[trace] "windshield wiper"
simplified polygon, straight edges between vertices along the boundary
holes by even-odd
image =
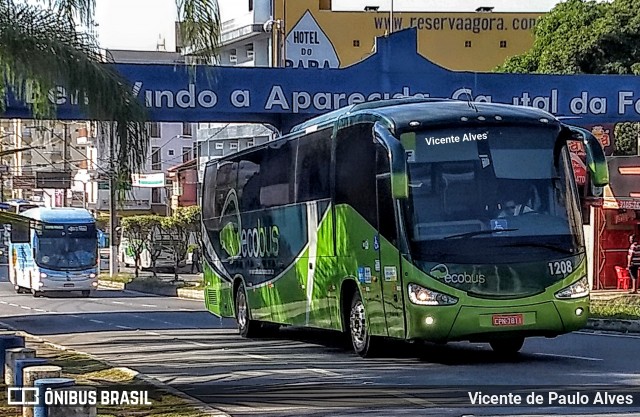
[[[477,231],[459,234],[456,234],[444,237],[443,239],[464,238],[472,237],[474,236],[486,234],[490,234],[511,231],[516,231],[520,229],[514,228],[505,228],[503,229],[491,230],[487,230]]]
[[[500,245],[506,247],[538,247],[550,249],[561,253],[568,254],[573,254],[575,253],[573,249],[568,249],[558,246],[550,244],[535,242],[528,243],[522,242],[515,243],[511,243],[506,245]]]

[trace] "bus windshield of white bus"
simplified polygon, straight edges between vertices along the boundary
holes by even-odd
[[[47,224],[36,224],[35,260],[39,267],[57,270],[79,270],[95,266],[97,262],[97,231],[94,224]]]
[[[583,246],[583,237],[569,154],[566,147],[556,148],[559,129],[550,127],[493,126],[461,128],[457,126],[449,129],[419,132],[402,138],[408,157],[410,197],[406,204],[408,235],[414,258],[418,260],[465,263],[482,263],[521,262],[547,259],[550,253],[571,255],[579,252]]]

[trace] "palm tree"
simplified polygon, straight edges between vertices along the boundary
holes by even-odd
[[[145,126],[147,115],[143,104],[133,96],[131,86],[110,65],[104,65],[105,59],[93,33],[95,6],[96,0],[40,0],[36,3],[32,0],[0,0],[0,96],[10,94],[20,101],[26,102],[35,118],[55,118],[55,107],[48,99],[48,91],[58,85],[64,85],[67,91],[77,91],[80,103],[88,119],[111,122],[113,127],[112,136],[117,154],[115,167],[121,178],[141,169],[147,156],[148,136]],[[184,45],[191,45],[195,56],[211,60],[217,52],[219,43],[220,21],[217,0],[175,0]],[[0,112],[5,104],[5,100],[0,100]]]

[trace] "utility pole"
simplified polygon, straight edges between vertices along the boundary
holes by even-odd
[[[116,276],[118,268],[117,261],[117,244],[116,246],[117,234],[116,230],[117,224],[116,197],[116,190],[117,186],[116,177],[116,166],[115,162],[116,154],[116,147],[114,130],[115,130],[114,122],[111,122],[108,134],[110,151],[109,160],[109,188],[110,194],[109,205],[110,227],[110,245],[109,268],[109,272],[111,276]]]
[[[71,185],[67,182],[68,168],[68,157],[67,153],[68,149],[68,124],[63,122],[64,126],[63,149],[63,164],[64,178],[63,185]],[[68,207],[68,199],[67,195],[68,193],[68,189],[64,187],[63,192],[63,207]]]

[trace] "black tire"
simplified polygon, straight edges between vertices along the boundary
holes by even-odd
[[[378,352],[378,347],[381,341],[369,334],[367,323],[366,311],[359,292],[355,292],[352,298],[348,319],[349,327],[349,333],[354,351],[363,358],[375,356]]]
[[[38,298],[43,296],[43,292],[42,291],[38,291],[34,289],[32,289],[31,292],[34,298]]]
[[[524,342],[524,337],[515,337],[513,338],[497,339],[489,343],[494,352],[505,355],[512,356],[517,354],[523,346]]]
[[[247,300],[245,288],[241,283],[236,292],[235,299],[235,310],[238,329],[240,335],[245,338],[251,338],[258,335],[261,327],[259,322],[251,319],[251,312]]]
[[[25,294],[25,288],[21,287],[22,286],[15,285],[14,288],[16,293],[19,294]]]

